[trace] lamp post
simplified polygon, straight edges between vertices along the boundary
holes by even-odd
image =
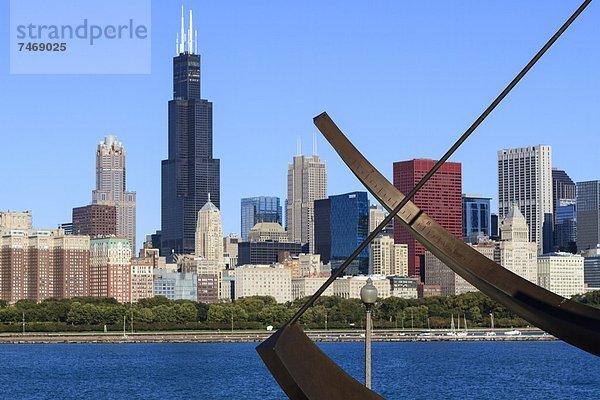
[[[365,386],[371,390],[371,341],[372,327],[371,314],[372,308],[377,299],[377,289],[373,284],[371,278],[368,277],[366,285],[361,288],[360,295],[362,301],[366,308],[366,321],[365,344]]]

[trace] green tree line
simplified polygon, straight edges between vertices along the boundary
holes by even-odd
[[[184,300],[171,301],[164,297],[159,296],[142,300],[135,304],[121,304],[113,299],[87,298],[59,299],[48,299],[38,303],[24,299],[13,304],[0,300],[0,332],[16,332],[22,330],[24,321],[26,331],[94,331],[103,330],[105,325],[111,331],[126,329],[149,330],[263,329],[267,326],[281,327],[307,299],[300,299],[284,304],[277,304],[274,298],[267,296],[258,296],[239,299],[231,303],[207,304]],[[472,292],[456,296],[415,299],[404,299],[393,297],[382,299],[376,304],[373,314],[375,328],[448,328],[452,317],[456,319],[461,315],[461,325],[466,317],[469,327],[486,327],[490,325],[490,314],[494,315],[495,327],[529,326],[528,323],[480,292]],[[318,298],[314,306],[307,311],[299,321],[306,329],[334,328],[345,329],[362,327],[365,314],[364,305],[357,299],[345,299],[334,296]],[[593,306],[600,306],[600,291],[574,297],[578,301]]]

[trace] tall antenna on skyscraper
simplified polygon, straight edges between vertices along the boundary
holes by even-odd
[[[299,135],[297,138],[297,154],[298,156],[301,155],[301,138]]]
[[[176,38],[176,56],[179,55],[179,33],[177,33]]]
[[[190,8],[189,15],[189,21],[188,40],[188,53],[192,54],[193,52],[193,24],[192,11]]]
[[[194,53],[197,54],[198,54],[198,41],[197,37],[198,33],[196,29],[195,31],[195,38],[194,43],[195,45],[195,49]]]
[[[181,39],[179,49],[179,54],[184,53],[185,45],[184,46],[185,41],[184,22],[184,7],[182,3],[181,10]]]
[[[317,138],[315,133],[313,133],[313,155],[317,155]]]

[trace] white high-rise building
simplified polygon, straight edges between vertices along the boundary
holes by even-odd
[[[126,191],[126,152],[122,143],[117,140],[117,136],[106,136],[103,142],[99,143],[96,153],[96,188],[93,192],[92,197],[92,204],[112,205],[116,207],[116,222],[117,237],[127,239],[131,247],[131,254],[136,254],[136,192]]]
[[[574,295],[582,294],[585,292],[584,281],[584,259],[582,256],[569,253],[551,253],[538,256],[537,260],[538,276],[538,285],[566,298],[569,298]]]
[[[529,230],[529,241],[537,243],[538,253],[544,253],[544,221],[551,224],[553,208],[552,177],[552,154],[550,146],[540,145],[528,147],[498,150],[498,192],[499,220],[504,219],[508,214],[511,207],[516,204],[525,217]],[[547,232],[551,234],[550,226],[547,226]]]
[[[220,210],[210,201],[210,193],[207,202],[199,211],[196,228],[195,245],[195,252],[196,256],[208,261],[214,262],[218,264],[223,264],[223,255],[224,251],[223,244],[223,235]]]
[[[535,242],[529,241],[529,230],[525,218],[521,213],[518,207],[512,207],[502,222],[500,228],[501,236],[501,240],[498,245],[499,257],[497,260],[502,266],[525,279],[537,284],[537,254],[538,248]]]
[[[288,186],[286,208],[286,225],[290,242],[303,243],[309,243],[309,249],[312,254],[314,250],[314,201],[327,198],[327,189],[326,166],[324,161],[322,161],[318,155],[314,154],[313,156],[309,157],[302,155],[295,156],[292,163],[288,165]]]
[[[389,276],[391,275],[404,276],[408,276],[408,244],[395,244],[392,236],[379,236],[374,239],[369,248],[369,260],[370,264],[369,273],[372,274]]]

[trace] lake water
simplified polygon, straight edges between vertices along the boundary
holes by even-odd
[[[0,345],[0,398],[5,399],[280,399],[285,397],[262,363],[254,349],[256,344],[250,343],[230,344],[161,343],[157,344],[106,344]],[[425,342],[391,343],[373,343],[373,388],[387,399],[600,399],[600,359],[561,342]],[[361,343],[321,343],[320,347],[348,372],[362,380],[363,348]]]

